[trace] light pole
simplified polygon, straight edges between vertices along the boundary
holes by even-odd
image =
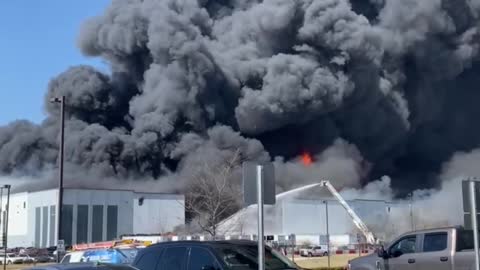
[[[51,99],[51,103],[60,103],[61,108],[60,113],[60,134],[59,157],[59,173],[58,196],[58,200],[57,204],[58,208],[57,213],[57,244],[62,238],[62,217],[63,195],[63,187],[64,165],[64,146],[65,124],[65,96],[61,96],[60,98],[55,98]],[[60,253],[58,249],[58,243],[57,245],[57,262],[60,262]]]
[[[4,237],[3,241],[4,249],[4,260],[3,264],[4,266],[4,270],[6,270],[7,258],[6,259],[7,255],[8,235],[8,225],[9,211],[10,191],[11,186],[9,185],[4,185],[2,188],[2,196],[3,194],[3,190],[4,188],[7,189],[7,200],[5,209],[4,222]]]
[[[330,243],[329,226],[329,222],[328,205],[328,201],[326,200],[323,202],[325,203],[325,207],[326,219],[325,218],[326,224],[326,230],[327,250],[328,268],[330,268]]]
[[[409,196],[409,200],[410,200],[409,205],[411,224],[411,228],[413,232],[415,229],[414,223],[413,208],[413,193],[410,193]]]

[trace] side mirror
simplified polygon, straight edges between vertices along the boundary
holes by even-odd
[[[388,259],[390,257],[388,253],[384,248],[382,245],[377,251],[378,258],[379,257],[384,259]]]

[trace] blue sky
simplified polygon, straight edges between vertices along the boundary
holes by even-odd
[[[76,45],[76,40],[81,23],[87,18],[101,14],[111,0],[0,0],[0,126],[18,119],[26,119],[39,123],[45,116],[43,106],[43,100],[49,80],[69,67],[78,64],[89,64],[107,71],[106,65],[99,59],[89,58],[82,56]]]

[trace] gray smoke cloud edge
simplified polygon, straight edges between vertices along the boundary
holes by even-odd
[[[285,190],[323,178],[330,178],[339,187],[360,187],[384,175],[390,175],[394,196],[416,189],[441,188],[442,167],[457,152],[474,150],[480,144],[480,130],[475,124],[480,93],[475,91],[480,79],[475,75],[479,68],[478,1],[460,0],[405,1],[381,0],[364,1],[356,0],[251,0],[247,1],[231,0],[218,1],[204,0],[116,0],[101,14],[84,22],[78,37],[78,47],[84,55],[103,58],[110,66],[110,75],[86,66],[74,66],[51,80],[45,98],[46,119],[38,125],[21,120],[0,128],[0,171],[1,175],[39,179],[53,179],[57,160],[59,107],[48,102],[52,96],[65,95],[67,99],[66,150],[67,174],[70,182],[83,186],[95,183],[114,185],[109,179],[154,181],[181,189],[182,184],[205,162],[217,163],[239,150],[245,160],[273,160],[279,173],[279,190]],[[309,167],[302,166],[297,157],[304,152],[311,152],[315,163]]]

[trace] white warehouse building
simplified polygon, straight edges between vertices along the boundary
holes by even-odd
[[[63,199],[62,224],[62,237],[67,245],[100,241],[107,241],[116,239],[125,234],[162,233],[172,231],[176,226],[185,224],[184,195],[137,192],[130,190],[117,190],[81,189],[65,188]],[[56,188],[42,191],[13,193],[10,197],[10,201],[8,225],[8,247],[47,247],[56,245],[56,222],[58,191]],[[6,198],[5,193],[0,204],[5,211]]]
[[[351,218],[339,202],[328,197],[314,200],[310,199],[298,199],[278,200],[274,206],[266,205],[264,210],[265,228],[265,234],[287,236],[294,233],[298,239],[302,238],[309,239],[325,239],[321,236],[327,235],[327,220],[326,215],[328,206],[328,210],[329,236],[349,236],[356,239],[356,235],[360,233],[354,224]],[[403,215],[406,222],[409,223],[408,209],[405,204],[388,203],[384,201],[376,200],[368,200],[355,199],[346,201],[349,205],[363,221],[380,239],[385,240],[395,236],[399,233],[391,226],[399,220],[392,221],[393,216]],[[257,234],[257,208],[255,204],[245,208],[219,224],[218,228],[219,234],[234,235],[253,235]]]

